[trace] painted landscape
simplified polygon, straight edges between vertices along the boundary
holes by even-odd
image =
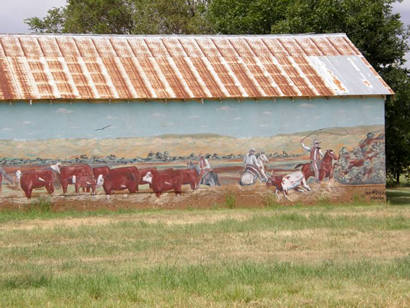
[[[186,168],[188,160],[198,165],[200,158],[198,154],[202,152],[219,178],[220,186],[210,187],[203,184],[193,191],[189,185],[183,185],[183,194],[176,198],[172,191],[156,198],[148,185],[140,185],[138,193],[129,195],[127,191],[119,191],[112,197],[117,201],[116,205],[133,203],[145,206],[160,206],[183,207],[193,202],[201,207],[224,202],[228,196],[241,195],[234,201],[244,206],[248,204],[262,204],[268,198],[272,198],[276,189],[258,180],[254,185],[244,186],[239,185],[241,175],[244,171],[244,158],[250,148],[266,153],[268,160],[265,164],[267,176],[279,176],[294,172],[296,164],[309,163],[309,154],[301,146],[301,139],[308,145],[314,140],[320,140],[323,151],[331,149],[337,154],[338,160],[334,162],[334,179],[325,178],[321,183],[316,183],[313,178],[307,180],[312,190],[307,192],[290,191],[288,200],[295,201],[314,202],[321,199],[347,201],[362,193],[365,188],[365,198],[377,201],[384,200],[384,185],[385,175],[377,172],[381,168],[373,168],[377,163],[384,167],[384,140],[383,127],[379,125],[369,126],[332,128],[266,137],[248,138],[236,138],[210,134],[188,135],[165,135],[149,138],[83,139],[71,139],[20,141],[4,140],[0,142],[3,169],[13,180],[12,184],[3,179],[2,199],[8,203],[24,203],[29,202],[16,182],[15,174],[17,170],[23,170],[37,166],[47,166],[59,162],[64,165],[83,164],[93,167],[108,166],[113,169],[132,165],[139,169],[154,168],[161,170],[172,168],[177,170]],[[67,193],[63,195],[58,183],[55,183],[56,191],[49,197],[45,188],[33,191],[33,197],[47,197],[58,203],[71,204],[75,207],[94,201],[107,201],[103,188],[97,187],[95,196],[85,192],[75,193],[74,186],[70,185]],[[368,187],[361,185],[354,184],[372,184]],[[362,151],[365,144],[367,149]]]
[[[115,157],[119,159],[143,161],[148,158],[155,159],[157,154],[159,160],[164,160],[162,155],[165,151],[168,160],[183,160],[201,153],[221,158],[229,156],[240,157],[248,152],[250,145],[260,151],[264,151],[277,157],[290,155],[299,156],[305,154],[300,145],[300,140],[306,136],[310,135],[306,142],[310,141],[315,138],[320,139],[323,147],[339,152],[342,147],[353,148],[369,131],[378,134],[383,133],[383,126],[377,125],[370,126],[342,127],[326,128],[314,131],[305,131],[292,134],[280,134],[268,137],[257,137],[239,138],[213,134],[183,134],[179,135],[175,134],[162,135],[154,137],[142,137],[92,139],[80,139],[74,138],[38,140],[0,140],[0,161],[6,162],[15,159],[21,159],[25,162],[37,163],[36,159],[51,160],[76,160],[76,158],[86,157],[92,160],[93,158],[98,162],[107,157]]]

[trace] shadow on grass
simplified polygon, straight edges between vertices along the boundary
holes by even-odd
[[[410,205],[410,187],[397,187],[399,188],[395,188],[387,189],[386,192],[387,199],[390,205],[397,206],[401,206]]]

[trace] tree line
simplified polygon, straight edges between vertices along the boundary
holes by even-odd
[[[395,0],[171,0],[68,0],[65,6],[50,9],[44,18],[33,17],[25,20],[32,31],[42,33],[138,34],[269,34],[292,33],[330,33],[341,32],[346,33],[351,40],[394,91],[395,95],[387,99],[385,112],[386,134],[387,173],[391,182],[399,183],[400,176],[404,174],[410,175],[410,71],[404,67],[405,55],[409,48],[410,27],[405,27],[398,14],[393,13],[392,7]]]

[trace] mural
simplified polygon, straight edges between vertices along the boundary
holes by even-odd
[[[278,201],[316,201],[322,199],[340,200],[361,194],[372,200],[384,200],[385,169],[384,138],[384,102],[382,98],[335,98],[331,99],[297,100],[283,99],[279,100],[182,102],[82,103],[33,103],[0,104],[0,178],[2,183],[1,202],[19,203],[31,198],[51,195],[52,201],[107,200],[106,196],[133,203],[184,202],[217,202],[229,192],[245,202],[257,197],[263,200],[266,196],[275,195]],[[178,196],[166,192],[175,192]]]

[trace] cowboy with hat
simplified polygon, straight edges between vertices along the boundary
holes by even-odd
[[[209,162],[208,160],[203,153],[199,153],[199,160],[200,176],[202,177],[208,173],[210,170],[211,172],[211,167]]]
[[[256,175],[259,179],[263,179],[264,178],[261,174],[261,170],[260,170],[257,158],[255,154],[256,154],[256,150],[252,147],[252,149],[251,147],[246,155],[245,154],[244,160],[245,170],[248,170]]]
[[[302,141],[301,143],[302,147],[307,151],[310,153],[311,166],[315,174],[315,178],[318,182],[319,180],[319,166],[321,158],[324,156],[321,150],[320,143],[317,139],[314,139],[313,142],[312,147],[310,147],[306,146]]]

